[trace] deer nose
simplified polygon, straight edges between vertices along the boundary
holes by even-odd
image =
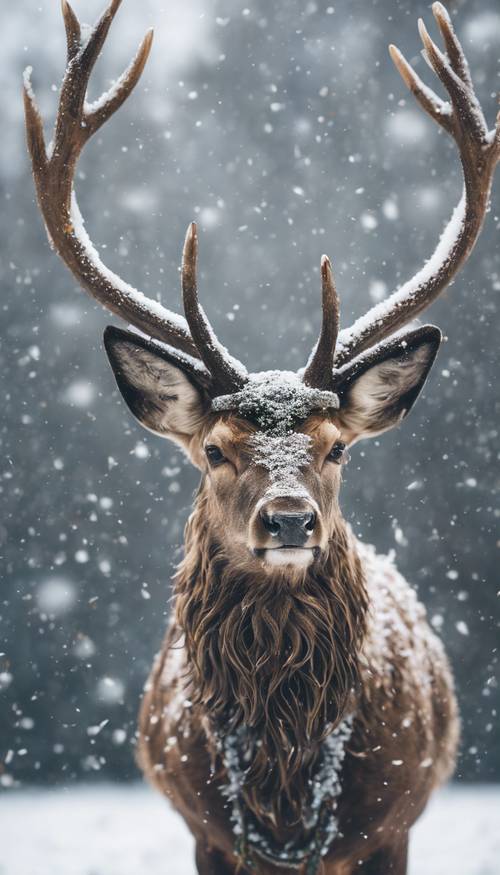
[[[303,546],[314,529],[316,521],[316,515],[314,511],[299,511],[294,512],[290,511],[279,511],[269,512],[263,507],[260,512],[262,523],[266,531],[270,533],[273,538],[278,538],[283,546]]]

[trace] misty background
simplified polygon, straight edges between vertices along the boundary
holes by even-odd
[[[421,56],[416,21],[421,14],[437,36],[428,4],[413,0],[207,0],[124,0],[90,85],[93,100],[128,64],[147,27],[155,27],[153,51],[141,83],[125,105],[88,145],[78,168],[77,191],[87,228],[106,264],[140,289],[179,311],[179,264],[186,225],[195,218],[200,230],[200,296],[221,340],[253,370],[302,367],[317,336],[320,319],[320,256],[332,256],[345,326],[415,272],[431,252],[461,192],[461,175],[454,146],[417,107],[389,60],[387,44],[395,41],[428,84],[440,89]],[[58,1],[19,0],[2,6],[0,189],[1,193],[0,504],[0,786],[138,777],[133,750],[139,696],[169,616],[170,575],[182,552],[183,529],[199,476],[172,445],[139,429],[119,396],[102,347],[102,328],[112,320],[80,290],[49,247],[36,204],[24,140],[21,92],[22,68],[34,65],[33,85],[49,132],[65,61],[65,36]],[[471,261],[427,316],[448,335],[421,398],[402,428],[354,448],[341,495],[343,512],[361,538],[396,554],[399,569],[416,587],[453,663],[463,719],[463,742],[456,776],[458,780],[500,781],[499,678],[498,342],[500,279],[500,186],[497,178],[490,214]],[[476,87],[492,127],[500,82],[500,13],[497,0],[459,0],[449,6],[466,49]],[[103,7],[102,0],[73,0],[81,19],[92,22]]]

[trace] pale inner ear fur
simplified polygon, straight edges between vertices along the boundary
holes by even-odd
[[[159,355],[126,341],[122,342],[118,341],[113,344],[113,357],[112,366],[120,389],[130,409],[143,426],[157,434],[177,440],[183,444],[195,433],[202,423],[204,412],[201,394],[182,371]]]
[[[427,344],[423,344],[403,356],[388,359],[374,365],[354,381],[347,393],[345,408],[341,413],[345,431],[350,443],[354,443],[362,438],[375,436],[393,427],[407,415],[420,391],[433,358],[431,347]]]

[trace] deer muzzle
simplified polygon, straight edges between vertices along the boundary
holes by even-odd
[[[316,506],[310,501],[304,498],[288,497],[262,502],[256,511],[250,525],[250,535],[251,549],[255,555],[271,566],[292,565],[304,567],[309,565],[320,552],[321,524]]]

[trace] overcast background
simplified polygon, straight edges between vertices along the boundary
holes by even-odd
[[[210,0],[124,0],[93,79],[90,96],[96,97],[128,62],[146,28],[155,26],[155,42],[145,76],[130,100],[89,145],[79,167],[77,188],[88,230],[109,267],[173,309],[179,308],[179,262],[185,228],[192,218],[200,223],[200,295],[221,339],[253,369],[303,365],[319,327],[319,262],[324,250],[334,261],[344,326],[413,273],[430,254],[462,187],[453,144],[416,108],[390,62],[386,44],[395,41],[429,83],[434,78],[421,57],[415,20],[422,14],[433,21],[427,4],[412,0]],[[20,82],[24,65],[33,64],[35,89],[46,121],[52,120],[64,64],[65,39],[58,1],[19,0],[2,6],[0,186],[1,193],[0,500],[0,783],[6,790],[21,783],[137,778],[132,749],[140,691],[161,640],[169,608],[169,577],[181,554],[182,532],[198,477],[173,447],[139,429],[119,397],[102,348],[102,329],[111,320],[83,294],[49,247],[35,203],[24,141]],[[398,567],[417,588],[454,664],[463,719],[463,742],[457,780],[500,780],[499,688],[498,377],[500,180],[479,245],[458,281],[428,314],[448,335],[419,404],[400,430],[354,449],[343,487],[342,508],[358,534],[384,551],[396,550]],[[483,104],[492,125],[500,82],[500,14],[497,0],[469,0],[451,5]],[[86,22],[101,10],[101,0],[75,0],[75,9]]]

